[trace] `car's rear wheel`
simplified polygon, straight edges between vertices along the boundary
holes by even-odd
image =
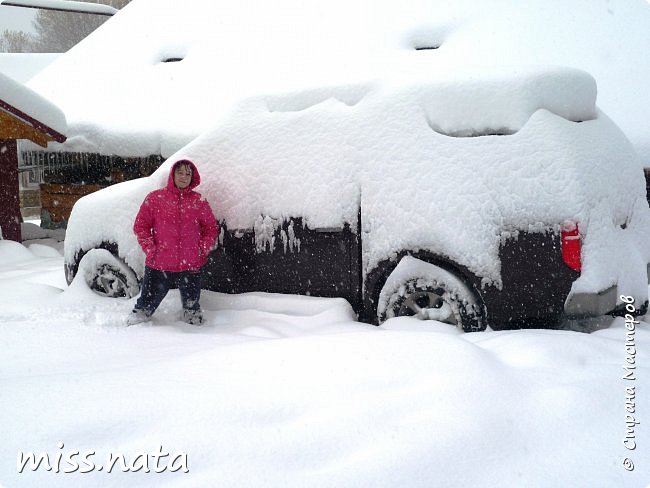
[[[122,297],[131,298],[135,296],[139,293],[139,286],[137,278],[135,274],[124,262],[109,251],[105,249],[92,249],[83,256],[79,264],[77,275],[81,274],[90,289],[102,296],[111,297]]]
[[[390,318],[402,316],[413,316],[422,320],[434,320],[452,325],[464,331],[480,331],[486,328],[482,302],[478,296],[462,279],[450,272],[437,266],[406,255],[387,279],[380,293],[378,311],[378,318],[380,323]]]

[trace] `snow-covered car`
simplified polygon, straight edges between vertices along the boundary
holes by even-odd
[[[398,79],[247,98],[213,128],[172,156],[150,177],[115,185],[78,200],[70,217],[65,245],[65,266],[69,282],[81,271],[94,289],[111,296],[135,296],[145,259],[132,231],[134,216],[147,193],[164,185],[171,164],[182,157],[195,161],[203,179],[198,190],[206,197],[222,226],[218,244],[204,270],[206,289],[230,293],[259,291],[347,298],[364,321],[379,323],[394,316],[409,315],[451,323],[467,331],[504,328],[553,326],[566,318],[577,319],[614,313],[622,308],[621,295],[633,296],[641,313],[647,308],[650,217],[641,162],[625,136],[596,106],[596,83],[589,74],[570,68],[480,68],[427,77],[419,81]]]

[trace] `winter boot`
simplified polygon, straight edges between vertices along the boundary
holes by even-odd
[[[202,312],[199,308],[199,310],[184,309],[182,315],[182,320],[187,323],[191,325],[202,325],[206,322],[203,317]]]
[[[126,319],[125,324],[129,326],[144,322],[151,320],[151,317],[144,310],[134,309],[129,315]]]

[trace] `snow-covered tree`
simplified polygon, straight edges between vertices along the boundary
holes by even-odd
[[[106,21],[109,17],[102,15],[65,12],[49,10],[39,10],[33,22],[36,33],[33,45],[33,52],[65,52],[84,38]],[[128,4],[131,0],[89,0],[89,3],[102,3],[119,9]]]
[[[11,53],[18,53],[31,52],[34,40],[30,35],[22,31],[10,30],[4,30],[0,36],[0,52]]]

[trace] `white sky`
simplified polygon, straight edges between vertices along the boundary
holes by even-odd
[[[34,32],[31,23],[37,13],[37,9],[0,5],[0,31],[9,30],[21,30],[27,32]]]

